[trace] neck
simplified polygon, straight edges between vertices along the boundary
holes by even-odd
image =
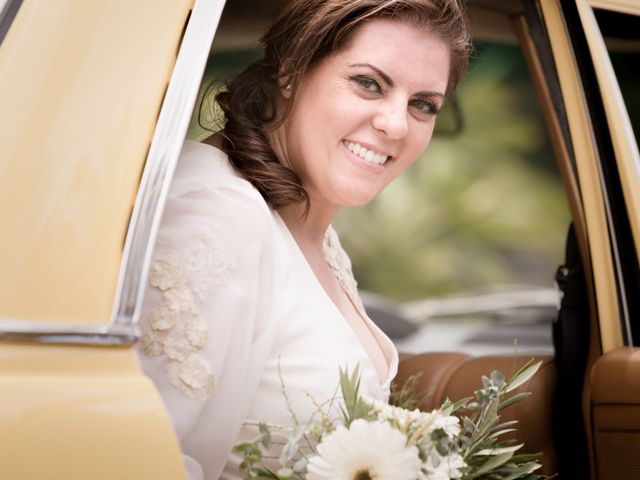
[[[303,203],[291,204],[278,210],[278,212],[297,243],[302,247],[313,248],[322,248],[325,233],[331,222],[340,208],[333,206],[322,208],[310,198],[310,208],[307,216],[304,216],[305,205]]]

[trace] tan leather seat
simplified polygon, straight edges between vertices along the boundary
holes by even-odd
[[[422,376],[418,384],[418,391],[428,393],[420,406],[421,410],[429,411],[440,406],[447,397],[454,402],[465,397],[472,396],[474,391],[481,387],[481,375],[488,375],[494,370],[498,370],[508,377],[529,360],[532,356],[493,356],[473,357],[460,353],[440,353],[434,352],[402,357],[395,383],[401,387],[410,376],[422,371]],[[513,438],[525,443],[522,452],[542,453],[543,470],[539,473],[554,474],[557,463],[552,437],[552,411],[554,391],[556,382],[556,372],[552,357],[541,356],[533,358],[544,361],[539,371],[529,382],[516,389],[513,394],[525,391],[533,392],[530,397],[501,411],[501,421],[519,420],[518,431]]]
[[[626,479],[640,479],[640,348],[622,347],[608,352],[598,358],[591,371],[592,415],[592,430],[595,450],[597,478],[603,480]]]

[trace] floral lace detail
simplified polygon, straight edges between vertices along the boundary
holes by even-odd
[[[195,399],[206,399],[215,388],[215,380],[211,372],[211,368],[208,362],[199,356],[191,353],[183,362],[174,361],[170,362],[167,368],[167,375],[170,383],[181,391],[185,396]]]
[[[206,345],[209,335],[207,322],[199,316],[194,299],[202,300],[204,296],[215,292],[215,288],[225,283],[229,274],[235,267],[235,262],[224,255],[221,250],[215,245],[213,236],[209,231],[204,237],[197,240],[178,254],[160,253],[155,259],[150,271],[150,284],[162,293],[162,303],[151,311],[144,326],[140,342],[143,353],[151,357],[166,355],[170,360],[166,368],[166,374],[171,384],[187,397],[198,400],[208,399],[215,387],[215,378],[210,363],[198,354]]]
[[[330,225],[325,235],[323,246],[323,250],[326,261],[337,279],[341,287],[345,292],[355,307],[362,316],[366,318],[366,313],[357,289],[357,283],[351,270],[344,260],[344,253],[338,240],[337,235]]]
[[[214,293],[216,288],[228,282],[230,272],[236,268],[235,262],[225,254],[216,244],[214,234],[210,231],[206,231],[202,238],[197,238],[189,245],[183,249],[177,261],[182,267],[188,280],[188,283],[194,296],[202,300],[208,295]]]
[[[165,291],[177,285],[180,279],[180,272],[178,267],[165,260],[158,260],[151,266],[149,280],[150,278],[150,284],[162,291]]]

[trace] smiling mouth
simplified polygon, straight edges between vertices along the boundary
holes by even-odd
[[[384,163],[392,157],[390,156],[373,151],[355,142],[345,141],[345,145],[349,151],[350,151],[361,159],[369,163],[380,166],[384,165]]]

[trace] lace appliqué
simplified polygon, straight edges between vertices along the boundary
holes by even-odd
[[[324,255],[328,265],[337,279],[341,287],[345,292],[354,306],[362,316],[366,318],[366,313],[357,289],[357,283],[351,270],[344,260],[342,249],[337,239],[337,235],[330,226],[324,238],[323,249]]]
[[[230,272],[236,268],[234,261],[227,256],[218,246],[212,232],[207,231],[202,238],[197,238],[180,253],[177,263],[182,266],[190,288],[197,300],[203,300],[206,296],[214,293],[216,288],[228,282]]]
[[[199,316],[195,303],[195,299],[201,300],[208,294],[214,293],[216,287],[225,283],[231,270],[235,269],[235,263],[225,255],[214,243],[213,235],[207,233],[204,238],[199,238],[179,253],[174,254],[162,253],[156,257],[150,271],[150,284],[163,293],[163,302],[153,309],[149,315],[141,337],[141,346],[144,353],[149,356],[159,356],[164,354],[171,360],[165,370],[170,383],[190,399],[201,400],[208,398],[215,388],[215,378],[210,363],[198,354],[208,342],[208,323]]]

